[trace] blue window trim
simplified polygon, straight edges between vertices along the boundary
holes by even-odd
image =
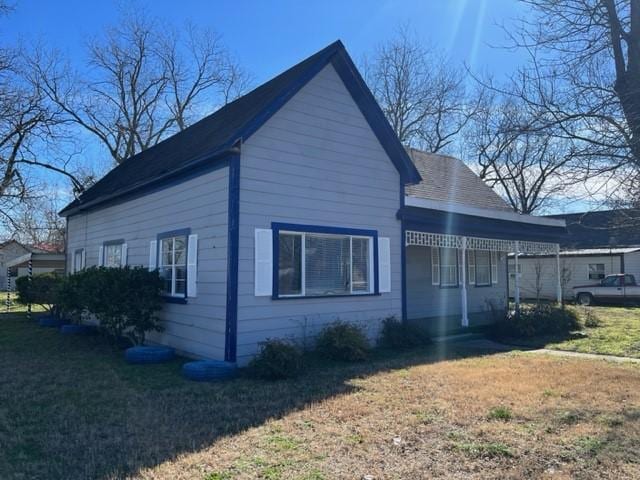
[[[226,286],[227,284],[226,303],[225,342],[225,361],[235,362],[237,354],[237,325],[238,303],[238,281],[239,247],[240,169],[240,154],[229,158],[228,218],[228,232],[227,271]]]
[[[160,233],[157,235],[156,252],[156,268],[159,269],[159,260],[161,248],[161,239],[170,238],[180,236],[186,236],[185,249],[185,256],[188,260],[188,237],[191,233],[191,228],[184,228]],[[187,279],[188,275],[188,268],[185,268],[185,292],[184,296],[173,296],[169,294],[164,294],[162,295],[166,303],[186,304],[188,295],[188,283]]]
[[[271,226],[273,238],[273,253],[272,300],[289,300],[315,298],[328,298],[369,296],[380,295],[379,290],[379,275],[378,268],[379,264],[378,253],[378,230],[356,229],[339,227],[312,225],[296,224],[272,222]],[[318,296],[308,295],[303,296],[279,297],[279,274],[278,270],[279,260],[279,237],[280,231],[287,231],[305,233],[313,233],[345,235],[373,237],[373,255],[374,263],[373,267],[374,277],[374,293],[327,295]]]

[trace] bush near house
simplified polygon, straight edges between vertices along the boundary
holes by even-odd
[[[61,299],[63,308],[77,316],[85,311],[94,315],[98,320],[102,331],[115,341],[125,337],[136,345],[144,343],[146,333],[150,331],[162,331],[157,313],[162,307],[163,301],[161,294],[162,282],[157,271],[150,271],[142,267],[127,267],[120,268],[93,267],[71,275],[65,281]]]
[[[58,296],[63,280],[61,276],[54,273],[35,274],[30,280],[28,276],[18,277],[16,280],[17,301],[22,304],[26,305],[31,304],[39,305],[52,314],[57,314],[58,310],[57,306],[58,302]]]
[[[386,318],[383,322],[379,341],[379,345],[384,348],[399,349],[412,348],[427,345],[431,343],[429,336],[421,329],[417,326],[402,322],[394,316]]]
[[[539,303],[539,304],[521,306],[519,312],[510,312],[496,323],[494,331],[498,337],[519,338],[529,338],[538,336],[568,333],[582,328],[577,312],[573,309],[557,306],[550,304]]]
[[[304,364],[303,359],[303,355],[300,349],[290,342],[276,339],[270,339],[260,344],[260,350],[257,356],[252,359],[247,370],[249,375],[254,378],[269,380],[276,380],[296,377],[302,372]]]
[[[347,323],[341,321],[337,321],[323,329],[319,334],[317,338],[316,348],[319,354],[327,358],[334,360],[354,362],[358,361],[362,361],[366,359],[370,349],[368,340],[363,330],[359,326]]]

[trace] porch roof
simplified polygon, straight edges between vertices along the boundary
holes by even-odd
[[[550,219],[499,211],[479,209],[474,209],[451,211],[444,206],[434,205],[428,205],[432,208],[416,206],[414,202],[407,202],[414,204],[402,207],[398,212],[398,218],[402,219],[406,230],[435,233],[516,241],[516,240],[537,242],[558,243],[566,236],[566,227],[563,221],[549,221]]]

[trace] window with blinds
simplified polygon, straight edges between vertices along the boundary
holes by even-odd
[[[457,250],[452,248],[440,248],[440,286],[458,286],[458,279],[457,275],[458,267]]]
[[[280,232],[278,238],[278,297],[352,295],[373,293],[372,271],[373,265],[373,239],[369,237],[298,232]]]

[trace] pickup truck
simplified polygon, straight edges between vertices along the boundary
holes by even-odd
[[[640,302],[640,287],[636,282],[634,275],[626,274],[615,274],[606,276],[599,284],[591,285],[577,286],[573,287],[573,291],[574,297],[577,303],[583,305],[591,305],[598,302],[605,303],[617,303]]]

